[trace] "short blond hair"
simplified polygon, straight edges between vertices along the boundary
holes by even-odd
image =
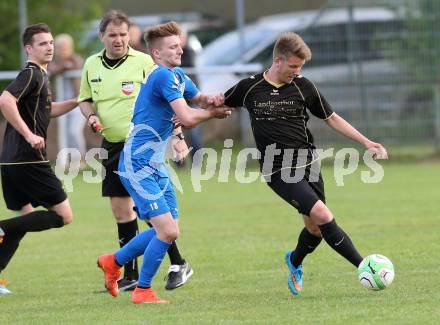
[[[312,58],[312,53],[309,47],[301,37],[297,34],[293,32],[287,32],[282,34],[281,34],[274,46],[273,54],[273,58],[279,57],[286,58],[290,55],[293,55],[303,60],[308,61]]]
[[[172,21],[167,23],[154,26],[148,29],[145,34],[144,39],[147,46],[149,53],[156,46],[157,42],[163,38],[170,36],[181,36],[182,32],[181,28],[179,26],[176,22]]]

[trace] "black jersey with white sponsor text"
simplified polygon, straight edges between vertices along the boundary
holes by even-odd
[[[311,150],[315,149],[312,135],[307,127],[309,116],[308,112],[321,119],[328,119],[334,111],[312,82],[301,76],[296,77],[291,83],[276,86],[265,79],[264,72],[241,81],[225,93],[225,105],[232,107],[244,107],[249,111],[253,133],[257,147],[261,154],[260,164],[261,166],[270,149],[274,155],[272,172],[286,166],[290,167],[297,166],[299,157],[305,153],[307,162],[313,159]]]
[[[16,79],[9,84],[5,90],[12,94],[16,99],[19,112],[21,117],[33,133],[46,139],[47,137],[47,129],[50,121],[51,101],[51,95],[47,72],[38,65],[32,62],[28,62],[25,68],[21,70]],[[1,164],[33,162],[42,162],[47,161],[47,156],[46,149],[34,149],[30,145],[16,129],[7,122],[3,143],[3,147],[0,160]]]

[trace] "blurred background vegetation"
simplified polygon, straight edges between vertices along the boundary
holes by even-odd
[[[34,23],[43,22],[47,23],[50,27],[54,35],[61,33],[68,33],[72,35],[77,42],[77,50],[82,54],[87,54],[89,49],[80,46],[84,43],[79,41],[84,35],[90,27],[93,20],[99,18],[103,13],[108,4],[108,0],[40,0],[38,1],[27,1],[27,21],[29,25]],[[21,66],[20,55],[21,42],[19,37],[20,33],[19,28],[19,8],[17,0],[2,0],[0,3],[0,11],[2,19],[2,27],[0,30],[0,70],[19,70]]]

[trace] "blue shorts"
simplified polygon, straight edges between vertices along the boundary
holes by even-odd
[[[139,218],[143,220],[148,219],[170,212],[173,218],[174,219],[178,219],[178,210],[176,197],[172,183],[167,173],[157,171],[151,173],[147,176],[136,182],[132,177],[129,178],[119,175],[122,183],[134,201],[135,205],[137,209]],[[123,153],[121,153],[121,158],[119,164],[119,172],[125,172],[125,166],[123,162]]]

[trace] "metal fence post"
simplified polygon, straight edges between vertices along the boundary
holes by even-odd
[[[57,138],[58,152],[62,149],[67,147],[68,140],[67,137],[67,133],[61,131],[65,130],[68,126],[66,124],[66,120],[63,118],[57,118]],[[64,95],[64,78],[66,78],[64,74],[60,74],[56,76],[55,81],[56,97],[56,101],[63,101],[65,100]],[[60,162],[64,164],[67,162],[65,161]],[[61,159],[66,160],[65,156]]]
[[[436,82],[434,85],[434,90],[433,88],[434,94],[434,120],[435,140],[435,149],[437,153],[440,153],[440,83]]]

